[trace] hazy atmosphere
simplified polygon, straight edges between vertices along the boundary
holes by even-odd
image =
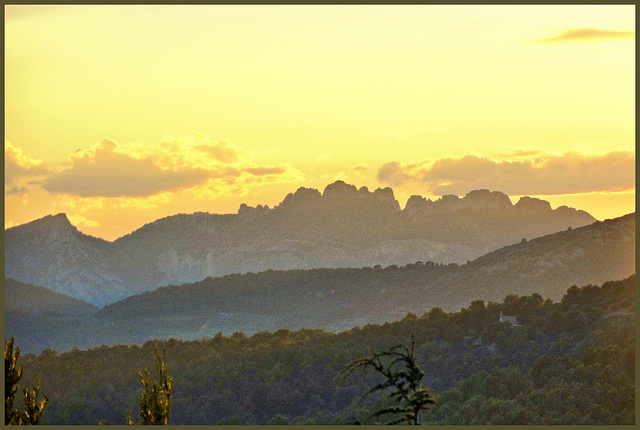
[[[514,202],[522,195],[543,197],[555,207],[566,205],[585,210],[601,221],[633,212],[635,188],[635,33],[634,6],[388,6],[5,6],[5,228],[63,211],[83,233],[113,240],[163,216],[191,212],[236,213],[241,203],[273,206],[301,186],[320,189],[338,179],[360,187],[392,187],[402,208],[413,193],[434,199],[446,194],[460,195],[482,188],[506,192]]]
[[[282,425],[415,424],[438,425],[636,425],[635,6],[535,5],[480,6],[390,5],[14,6],[5,6],[5,214],[4,251],[5,425]]]

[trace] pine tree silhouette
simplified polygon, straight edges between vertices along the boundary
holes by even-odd
[[[142,425],[167,425],[170,417],[172,398],[172,378],[168,375],[165,363],[166,359],[166,353],[161,356],[156,347],[155,353],[156,381],[153,380],[151,375],[146,369],[139,373],[143,387],[140,400],[140,416]],[[127,423],[132,424],[129,418]]]
[[[23,370],[22,366],[17,367],[17,361],[20,354],[20,350],[16,345],[14,349],[14,337],[5,341],[5,349],[4,353],[5,359],[5,425],[35,425],[39,424],[44,408],[48,401],[48,397],[45,395],[42,400],[38,400],[40,389],[40,384],[37,378],[34,381],[33,389],[23,388],[23,398],[25,405],[25,410],[21,411],[14,403],[14,399],[18,389],[18,382],[22,378]]]
[[[386,351],[379,352],[373,351],[372,357],[355,360],[344,368],[340,373],[344,378],[361,367],[365,374],[368,368],[372,368],[387,379],[373,387],[360,397],[360,402],[367,396],[379,391],[391,390],[390,397],[397,401],[397,405],[382,409],[372,414],[369,418],[390,414],[395,415],[402,415],[386,423],[392,425],[404,422],[415,425],[420,425],[419,418],[420,411],[429,409],[433,404],[437,404],[437,399],[432,392],[420,383],[425,375],[424,371],[417,365],[414,349],[414,340],[412,335],[411,349],[401,344],[395,346]]]

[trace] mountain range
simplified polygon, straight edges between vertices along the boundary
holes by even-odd
[[[557,302],[571,285],[599,284],[609,280],[624,279],[635,273],[635,213],[618,218],[563,231],[504,247],[461,265],[454,263],[444,264],[431,261],[417,261],[403,266],[391,265],[384,267],[299,269],[286,271],[268,270],[258,273],[232,274],[185,284],[169,286],[129,297],[90,313],[78,314],[51,313],[34,319],[27,309],[5,308],[6,333],[20,338],[24,351],[39,351],[45,348],[64,350],[74,347],[87,348],[104,344],[143,343],[152,339],[194,339],[212,336],[219,332],[227,334],[240,331],[250,334],[265,330],[316,328],[339,331],[367,324],[398,320],[410,312],[420,315],[436,307],[455,312],[475,300],[501,302],[507,295],[514,294],[522,296],[536,293]]]
[[[586,212],[562,206],[554,210],[547,201],[524,196],[514,205],[505,193],[485,190],[473,191],[461,198],[450,194],[434,201],[413,195],[402,210],[391,188],[378,188],[374,192],[338,181],[327,186],[323,192],[303,187],[288,195],[275,207],[241,205],[237,214],[179,214],[154,221],[112,242],[84,234],[71,224],[65,214],[53,215],[5,230],[5,276],[52,290],[101,307],[141,292],[154,290],[162,286],[196,282],[208,277],[273,270],[401,265],[419,261],[461,264],[507,245],[568,229],[588,225],[597,220]]]

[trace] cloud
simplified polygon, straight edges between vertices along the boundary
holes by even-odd
[[[369,166],[368,165],[364,163],[360,163],[355,165],[350,168],[351,171],[364,171],[368,170]]]
[[[244,151],[243,151],[226,141],[221,141],[219,142],[208,142],[196,146],[197,149],[205,153],[212,155],[214,159],[223,163],[237,163]]]
[[[498,161],[473,155],[469,155],[459,158],[446,157],[437,160],[406,163],[393,162],[387,163],[380,168],[377,176],[379,181],[393,186],[397,186],[407,182],[417,182],[427,186],[433,195],[451,194],[462,195],[472,190],[485,188],[504,192],[511,195],[551,195],[609,191],[623,191],[635,188],[635,157],[633,151],[614,151],[607,154],[587,155],[574,152],[568,152],[559,156],[549,156],[517,161]]]
[[[27,194],[29,190],[25,187],[20,187],[14,184],[9,184],[11,185],[5,185],[5,194],[8,195],[22,195]]]
[[[88,197],[90,198],[61,194],[57,200],[62,207],[65,211],[68,209],[82,213],[93,210],[99,210],[103,208],[106,199],[103,197]]]
[[[377,176],[378,181],[394,186],[398,186],[408,181],[414,180],[417,173],[414,171],[415,163],[411,164],[402,164],[396,161],[385,163],[379,170]]]
[[[578,43],[585,43],[604,42],[630,40],[635,40],[635,31],[622,31],[608,30],[593,28],[577,28],[566,30],[554,37],[537,39],[534,42],[541,44],[555,44]]]
[[[171,201],[173,194],[166,192],[141,198],[122,197],[120,198],[114,199],[110,202],[115,209],[133,208],[145,210],[151,210],[168,203]]]
[[[104,140],[99,144],[87,151],[79,151],[71,156],[71,168],[55,174],[48,178],[43,185],[44,189],[54,194],[63,193],[85,197],[113,197],[134,196],[139,197],[153,195],[163,191],[174,191],[192,187],[205,182],[208,178],[218,173],[198,168],[180,167],[174,170],[161,168],[150,158],[135,158],[130,155],[116,152],[117,143],[109,140]]]
[[[194,133],[178,138],[167,136],[158,144],[152,145],[135,142],[120,144],[108,139],[88,148],[81,149],[70,155],[66,162],[51,166],[26,156],[20,149],[5,140],[5,197],[18,194],[25,202],[29,192],[35,186],[46,194],[52,194],[55,200],[67,212],[82,214],[105,207],[120,209],[131,208],[149,210],[170,203],[174,198],[187,199],[200,198],[211,199],[223,196],[245,195],[253,188],[269,184],[299,182],[305,177],[300,171],[286,164],[278,165],[265,165],[253,162],[254,154],[223,140],[215,140],[201,133]],[[92,226],[92,221],[81,221],[87,227]]]
[[[23,195],[29,192],[28,185],[38,184],[44,176],[50,174],[50,170],[42,161],[28,157],[21,149],[13,145],[7,140],[5,140],[5,192],[8,196],[12,194]]]
[[[164,193],[173,193],[191,189],[211,187],[215,182],[215,188],[261,183],[286,182],[300,178],[300,173],[286,165],[262,165],[251,162],[252,154],[224,140],[219,141],[200,133],[193,133],[187,136],[175,138],[168,135],[159,145],[154,146],[137,143],[120,144],[107,139],[88,149],[78,151],[70,156],[66,169],[51,175],[44,181],[43,188],[52,194],[63,194],[88,198],[95,197],[128,199],[133,198],[144,199]],[[139,202],[144,207],[157,204],[156,200]],[[139,204],[124,199],[122,205],[135,206]],[[264,180],[255,180],[254,177],[264,177]],[[201,189],[196,195],[204,195]]]
[[[543,154],[543,151],[539,149],[518,149],[520,150],[515,150],[508,153],[501,154],[500,156],[503,157],[526,157],[539,156]]]
[[[143,159],[148,158],[152,160],[160,167],[164,169],[174,169],[179,166],[206,169],[216,168],[222,165],[229,165],[246,164],[252,160],[252,155],[247,151],[225,140],[217,140],[203,133],[194,132],[188,135],[177,137],[169,135],[165,136],[159,145],[146,145],[138,143],[121,144],[116,151],[128,154],[135,158]]]
[[[210,200],[222,197],[232,197],[245,196],[249,194],[252,187],[271,184],[286,183],[294,183],[302,181],[305,177],[300,171],[288,165],[280,166],[262,166],[246,168],[239,177],[229,178],[209,179],[205,185],[193,188],[194,196],[199,199]]]

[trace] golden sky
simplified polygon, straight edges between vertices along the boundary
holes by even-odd
[[[564,204],[586,210],[601,220],[635,211],[635,5],[545,6],[391,6],[131,6],[5,6],[5,228],[64,211],[82,232],[112,240],[162,216],[191,212],[235,213],[241,203],[275,205],[300,186],[322,189],[338,179],[371,189],[391,186],[402,207],[413,193],[434,199],[444,194],[462,195],[481,188],[506,192],[515,203],[522,194],[546,199],[555,207]]]

